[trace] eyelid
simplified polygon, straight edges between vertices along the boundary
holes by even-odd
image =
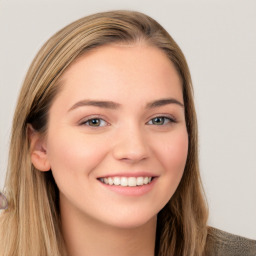
[[[104,120],[106,119],[100,115],[91,115],[89,116],[84,118],[79,121],[78,124],[81,125],[87,126],[93,128],[104,127],[108,125],[110,125],[108,121]],[[107,124],[103,126],[92,126],[86,125],[87,122],[91,120],[93,120],[94,119],[98,119],[103,121]]]
[[[173,123],[177,123],[177,119],[173,116],[169,114],[160,114],[156,115],[150,118],[150,120],[145,123],[147,124],[151,121],[156,118],[162,118],[169,119],[170,122],[167,122],[171,124]],[[149,125],[153,125],[155,124],[151,124]],[[164,125],[166,125],[165,123]]]
[[[93,126],[86,125],[87,126],[92,128],[105,127],[111,124],[106,120],[106,118],[105,117],[99,114],[100,115],[94,114],[96,115],[92,115],[82,118],[78,123],[78,125],[85,125],[86,122],[87,122],[94,119],[99,119],[104,121],[105,123],[106,121],[106,125],[102,126],[98,126],[93,127]],[[169,119],[170,122],[168,122],[169,124],[176,123],[177,123],[177,119],[172,115],[168,114],[158,114],[151,117],[150,118],[146,123],[147,124],[155,118],[162,118]],[[151,124],[149,125],[153,125],[155,124]],[[163,124],[166,125],[168,124]]]

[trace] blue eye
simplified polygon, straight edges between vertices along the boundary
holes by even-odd
[[[163,117],[159,116],[161,117],[156,117],[152,119],[148,122],[148,124],[153,125],[165,125],[169,123],[173,123],[176,121],[168,117]]]
[[[93,127],[102,127],[107,125],[107,122],[100,118],[94,118],[90,119],[82,123],[82,125],[85,125]]]

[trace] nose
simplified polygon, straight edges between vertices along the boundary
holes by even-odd
[[[120,160],[131,163],[135,163],[146,159],[149,157],[149,148],[145,135],[139,128],[132,128],[128,129],[122,130],[117,134],[116,134],[114,146],[113,151],[113,155],[115,159]]]

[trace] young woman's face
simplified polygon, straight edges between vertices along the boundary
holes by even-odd
[[[188,141],[184,112],[181,81],[173,65],[162,51],[154,47],[141,44],[135,45],[114,45],[100,47],[80,57],[63,75],[61,81],[63,87],[57,96],[50,109],[48,131],[45,143],[47,158],[60,193],[60,208],[66,214],[73,213],[73,217],[82,217],[117,227],[135,227],[143,224],[156,217],[157,213],[161,210],[173,195],[182,177],[187,157]]]

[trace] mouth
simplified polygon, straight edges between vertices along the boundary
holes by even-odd
[[[149,177],[151,176],[144,177],[140,176],[142,177],[104,177],[98,178],[99,181],[104,184],[112,186],[130,187],[134,187],[146,185],[150,184],[154,179],[156,177]]]

